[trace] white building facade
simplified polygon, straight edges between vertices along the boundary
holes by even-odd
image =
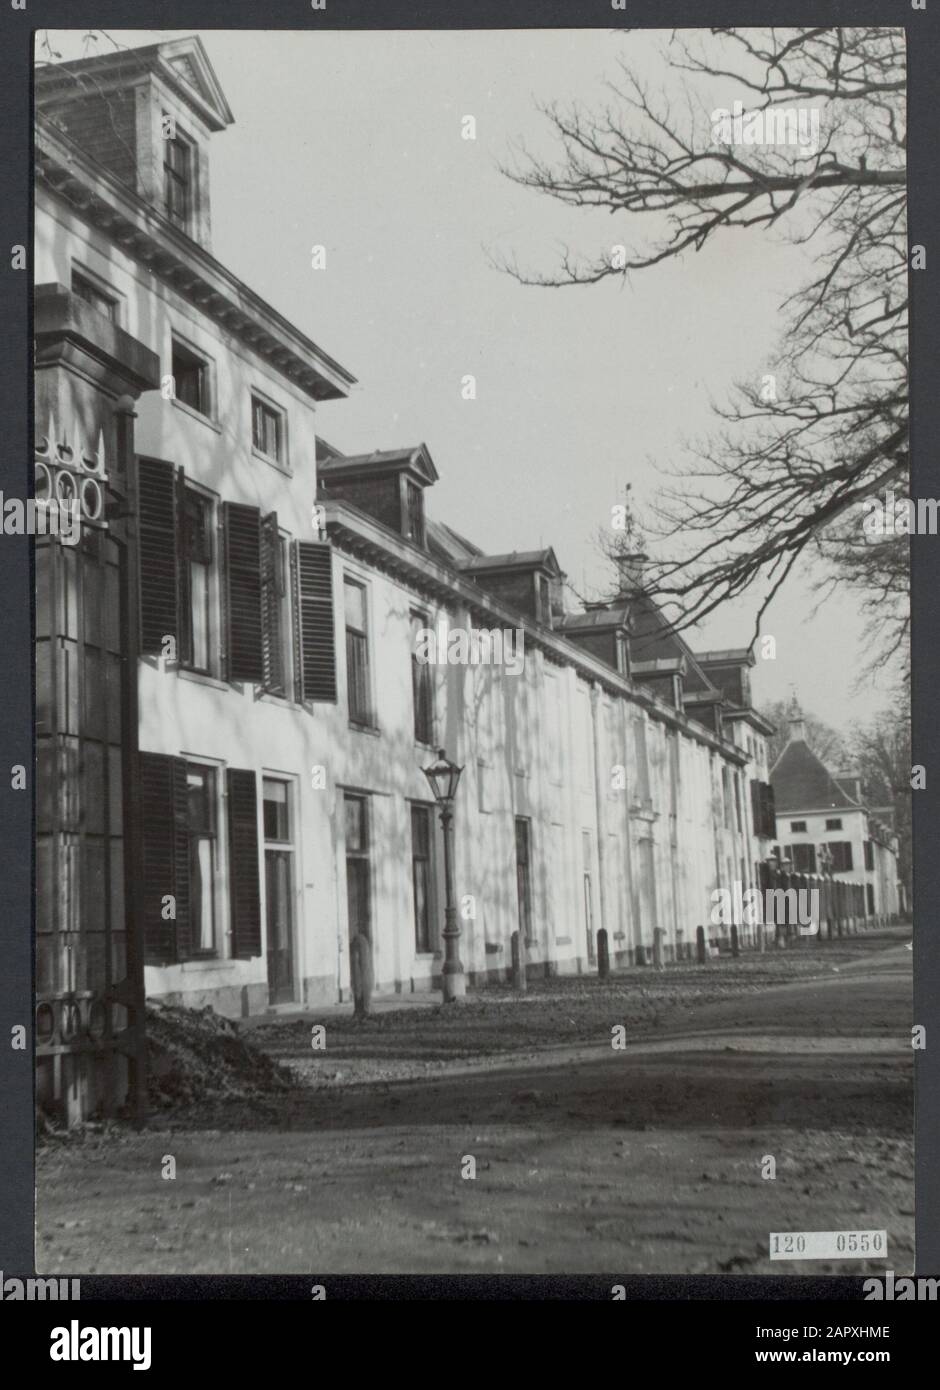
[[[182,40],[41,71],[38,86],[35,282],[66,305],[78,302],[82,351],[92,361],[97,337],[158,358],[160,385],[139,379],[131,524],[138,561],[137,780],[141,804],[138,905],[148,995],[237,1016],[348,999],[351,937],[369,937],[377,989],[407,994],[440,986],[443,890],[439,820],[423,770],[441,749],[463,769],[456,805],[455,866],[461,957],[470,983],[508,976],[513,932],[524,936],[529,970],[547,973],[594,969],[602,930],[615,965],[690,956],[698,926],[719,945],[728,931],[709,925],[715,892],[738,879],[755,887],[768,842],[766,804],[751,786],[768,780],[752,735],[765,732],[742,696],[738,704],[677,636],[655,631],[638,585],[584,615],[565,611],[562,574],[551,550],[492,557],[425,514],[425,496],[438,474],[425,445],[350,457],[322,441],[317,424],[320,403],[343,399],[355,378],[214,259],[210,247],[207,146],[233,119],[199,40]],[[505,634],[500,661],[489,638],[470,660],[419,660],[421,633]]]

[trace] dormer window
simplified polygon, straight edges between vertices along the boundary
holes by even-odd
[[[81,149],[176,228],[207,250],[210,244],[210,198],[207,152],[211,136],[232,124],[233,116],[201,42],[196,36],[185,36],[129,50],[123,49],[69,62],[48,63],[36,70],[36,103],[38,116],[62,126]]]
[[[164,208],[167,218],[182,230],[188,232],[193,208],[193,150],[191,145],[179,136],[165,139],[164,162]]]

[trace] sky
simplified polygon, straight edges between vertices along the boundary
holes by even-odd
[[[515,254],[522,265],[552,269],[564,245],[589,254],[636,234],[604,211],[569,209],[512,183],[500,170],[520,143],[541,154],[552,151],[550,132],[538,104],[553,100],[603,106],[621,57],[647,64],[668,35],[579,31],[200,32],[236,121],[210,143],[213,253],[358,378],[350,398],[318,407],[318,431],[347,454],[426,442],[441,476],[427,497],[428,511],[492,553],[551,545],[576,590],[597,591],[607,574],[595,540],[629,481],[641,508],[683,456],[684,446],[714,429],[711,403],[725,400],[732,382],[765,372],[782,328],[779,305],[807,274],[804,254],[770,232],[728,232],[701,251],[616,282],[557,290],[524,286],[492,265],[492,254]],[[761,629],[775,638],[776,659],[758,661],[751,679],[756,704],[797,694],[804,708],[846,733],[888,702],[890,678],[858,680],[870,642],[853,597],[837,595],[818,611],[805,574],[800,574],[774,600]],[[694,649],[750,644],[757,602],[749,600],[721,613],[689,638]],[[87,46],[80,30],[49,33],[51,47],[67,59],[183,34],[113,30]],[[465,400],[461,382],[476,377],[476,399]],[[462,139],[465,116],[474,116],[476,139]],[[325,247],[325,267],[313,269],[312,249]]]

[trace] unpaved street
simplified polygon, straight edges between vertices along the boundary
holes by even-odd
[[[37,1263],[43,1273],[405,1272],[818,1273],[912,1268],[913,1187],[910,933],[902,929],[708,965],[631,971],[603,985],[594,979],[541,982],[521,1001],[504,989],[479,993],[460,1011],[428,1008],[382,1013],[362,1026],[333,1013],[252,1026],[246,1034],[303,1074],[304,1087],[256,1106],[237,1101],[154,1116],[148,1131],[110,1130],[47,1145],[39,1156]],[[770,1262],[767,1253],[769,1231],[888,1229],[888,1260],[839,1264]],[[318,1018],[326,1024],[326,1051],[311,1050],[311,1026]],[[611,1028],[625,1026],[626,1048],[611,1048]],[[167,1155],[175,1159],[175,1179],[161,1177]]]

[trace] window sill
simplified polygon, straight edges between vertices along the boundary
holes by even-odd
[[[255,697],[257,702],[264,703],[291,710],[304,711],[303,703],[289,697],[277,695],[257,688]]]
[[[222,426],[217,420],[206,415],[174,396],[172,400],[172,404],[190,418],[208,427],[218,434],[222,435]]]
[[[348,720],[348,726],[352,731],[374,737],[380,737],[381,731],[376,725],[360,723],[353,720]]]
[[[210,674],[192,671],[187,668],[176,666],[176,673],[179,677],[196,684],[227,692],[233,688],[229,684]]]
[[[252,446],[252,457],[269,465],[289,477],[293,476],[293,471],[288,463],[268,455],[259,450],[254,446]]]
[[[210,969],[219,970],[225,970],[234,969],[238,963],[235,959],[222,959],[215,955],[206,955],[188,959],[180,963],[181,968],[184,972],[203,971]]]

